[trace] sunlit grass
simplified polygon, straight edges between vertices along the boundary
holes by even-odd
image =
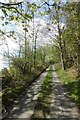
[[[69,93],[70,97],[71,95],[72,100],[74,100],[78,106],[79,104],[80,106],[79,93],[79,89],[77,75],[77,71],[75,67],[70,68],[66,70],[65,71],[61,70],[61,66],[59,64],[55,64],[55,67],[57,74],[61,81],[64,85]]]

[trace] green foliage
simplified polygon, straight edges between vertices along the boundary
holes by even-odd
[[[3,15],[1,18],[2,22],[4,19]]]
[[[9,87],[14,87],[14,85],[12,77],[6,68],[5,68],[1,71],[2,75],[2,88],[5,89]]]
[[[25,11],[24,16],[25,17],[32,19],[32,17],[29,13],[28,15]]]
[[[7,13],[5,9],[3,8],[2,7],[2,12],[3,12],[6,17],[7,15]]]
[[[24,29],[27,33],[28,31],[28,29],[27,28],[23,28],[23,31]]]
[[[40,3],[39,5],[38,3],[37,8],[41,8]]]
[[[6,20],[5,25],[8,25],[8,22]]]
[[[24,65],[24,60],[21,58],[13,58],[12,60],[12,64],[17,70],[19,68],[20,71],[23,71],[24,67],[23,69]]]

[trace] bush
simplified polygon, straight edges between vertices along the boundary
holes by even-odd
[[[13,79],[9,72],[8,72],[7,68],[5,68],[1,71],[2,75],[2,89],[4,89],[10,87],[14,87]]]

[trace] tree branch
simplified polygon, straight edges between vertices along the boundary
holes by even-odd
[[[1,5],[8,6],[19,5],[23,3],[23,2],[11,3],[4,3],[0,2]]]
[[[24,16],[21,12],[18,12],[20,11],[16,9],[18,8],[11,6],[6,6],[2,5],[4,6],[0,6],[0,8],[11,9],[17,10],[16,11],[17,13],[26,19],[29,20],[28,18]]]
[[[49,6],[53,6],[54,4],[55,3],[51,4],[50,4],[44,0],[42,1]]]
[[[0,34],[1,33],[6,36],[10,38],[11,37],[4,32],[0,30]]]

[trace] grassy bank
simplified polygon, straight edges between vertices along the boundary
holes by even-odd
[[[14,79],[15,76],[11,76],[10,74],[6,74],[6,75],[2,77],[2,86],[3,84],[2,88],[3,86],[2,93],[2,99],[3,111],[2,112],[4,113],[4,109],[6,109],[8,113],[9,109],[13,103],[15,99],[19,97],[21,93],[22,94],[25,90],[25,89],[29,87],[33,81],[35,81],[37,77],[39,77],[41,74],[46,68],[47,67],[49,67],[47,66],[45,67],[43,67],[39,69],[36,70],[38,71],[34,71],[28,74],[27,72],[26,75],[24,75],[20,74],[19,78]],[[2,115],[4,116],[4,114]]]
[[[56,70],[57,74],[61,81],[64,85],[69,93],[69,97],[70,96],[72,100],[74,100],[77,105],[80,106],[79,93],[80,93],[79,88],[80,90],[78,83],[77,74],[77,70],[75,66],[74,66],[70,68],[65,71],[61,70],[61,68],[60,64],[56,64],[54,65]]]
[[[45,118],[45,117],[49,112],[49,108],[51,101],[52,87],[52,66],[51,66],[45,79],[40,92],[38,99],[37,104],[35,108],[34,115],[33,113],[33,118]]]

